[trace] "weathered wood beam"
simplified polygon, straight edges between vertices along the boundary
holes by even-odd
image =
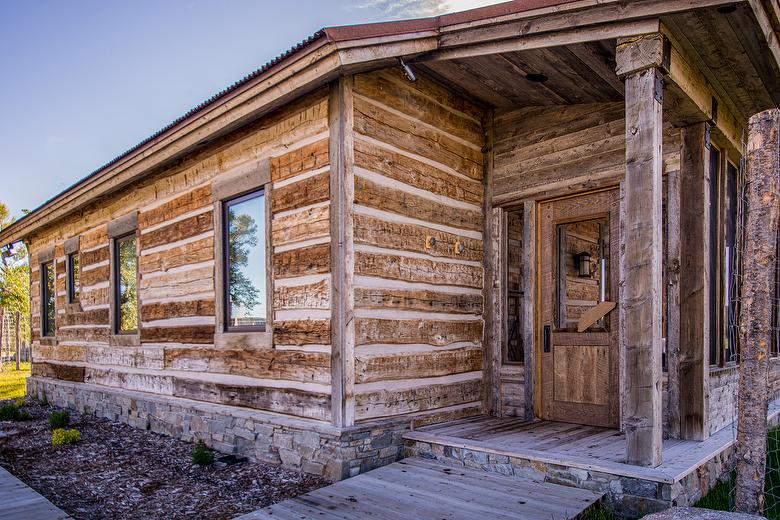
[[[680,172],[681,179],[680,222],[680,235],[685,238],[680,243],[680,304],[679,393],[681,397],[679,404],[680,439],[703,440],[707,437],[707,411],[710,308],[709,260],[710,256],[710,199],[707,136],[707,122],[682,129],[681,163]]]
[[[485,133],[485,145],[483,151],[483,182],[484,190],[483,209],[485,217],[483,221],[485,297],[486,304],[483,309],[483,318],[485,322],[483,350],[484,354],[483,373],[483,406],[485,414],[500,415],[501,411],[500,400],[500,373],[503,337],[502,331],[503,315],[501,311],[501,304],[504,299],[503,286],[500,281],[503,270],[502,258],[505,254],[502,248],[502,234],[503,212],[499,209],[494,210],[492,202],[494,157],[493,152],[494,118],[493,110],[486,112],[483,122]]]
[[[331,294],[331,329],[332,419],[335,426],[345,427],[354,425],[355,409],[354,385],[355,381],[355,351],[354,288],[355,259],[353,229],[354,180],[353,76],[343,76],[331,84],[329,103],[330,146],[331,238],[331,275],[332,279]]]
[[[524,203],[523,238],[523,307],[522,313],[525,381],[524,389],[525,405],[525,418],[529,421],[534,420],[535,387],[534,383],[535,363],[535,305],[534,296],[536,292],[536,220],[537,210],[535,201],[527,201]]]
[[[717,132],[735,151],[740,152],[742,131],[744,124],[737,119],[729,107],[733,105],[731,101],[720,96],[714,87],[697,67],[694,60],[687,56],[669,29],[662,25],[662,33],[671,43],[666,89],[677,99],[681,101],[680,106],[668,112],[667,117],[672,123],[680,126],[687,125],[697,122],[709,122]]]
[[[663,88],[658,54],[646,52],[646,38],[618,39],[617,64],[626,81],[626,161],[625,194],[625,247],[624,268],[625,280],[623,288],[624,321],[623,325],[626,365],[624,386],[625,394],[625,412],[624,423],[627,439],[627,461],[632,464],[655,467],[662,462],[662,397],[661,393],[662,311],[662,113]],[[648,61],[639,61],[638,56],[646,56]]]

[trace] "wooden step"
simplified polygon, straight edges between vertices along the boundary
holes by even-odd
[[[601,500],[602,494],[555,484],[539,482],[516,476],[511,477],[452,465],[441,461],[412,457],[240,517],[240,520],[274,519],[279,520],[298,520],[302,518],[341,519],[416,520],[424,518],[447,520],[495,519],[560,520],[576,518]]]

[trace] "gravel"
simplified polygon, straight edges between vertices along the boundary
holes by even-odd
[[[78,444],[52,447],[48,416],[55,408],[31,401],[25,408],[33,417],[31,421],[18,422],[0,421],[0,465],[76,519],[190,519],[228,519],[329,484],[325,479],[262,463],[246,462],[220,467],[202,467],[194,465],[191,460],[193,444],[86,415],[71,413],[70,428],[78,428],[83,438]]]

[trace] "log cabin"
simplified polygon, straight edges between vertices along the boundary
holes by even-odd
[[[412,454],[606,492],[614,509],[627,516],[697,500],[732,468],[738,349],[734,327],[738,295],[742,154],[747,118],[780,103],[780,5],[774,0],[523,0],[425,19],[323,29],[186,114],[0,232],[0,247],[24,241],[30,252],[33,361],[28,392],[48,402],[259,459],[341,480]],[[780,357],[772,359],[773,389],[780,389]]]

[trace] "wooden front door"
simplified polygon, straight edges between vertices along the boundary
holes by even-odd
[[[543,419],[609,427],[619,427],[618,354],[618,309],[619,190],[612,189],[542,203],[539,208],[539,304],[540,385],[540,411]]]

